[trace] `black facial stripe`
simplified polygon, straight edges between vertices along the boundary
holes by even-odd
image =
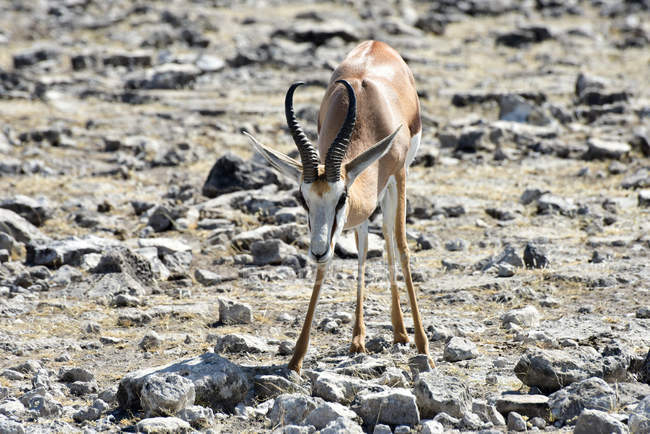
[[[298,191],[298,192],[297,196],[296,196],[299,203],[307,212],[309,209],[303,195],[301,191]]]

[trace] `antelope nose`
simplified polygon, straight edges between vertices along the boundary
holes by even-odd
[[[327,251],[321,254],[318,254],[316,253],[312,250],[311,252],[314,257],[317,261],[319,261],[327,255]]]

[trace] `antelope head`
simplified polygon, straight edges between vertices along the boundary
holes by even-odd
[[[350,204],[348,190],[360,173],[384,155],[390,148],[397,133],[401,127],[350,161],[343,162],[356,120],[356,97],[352,87],[346,80],[339,80],[347,89],[349,105],[346,117],[337,135],[329,148],[323,165],[316,149],[310,142],[297,122],[293,108],[293,94],[296,88],[304,83],[300,82],[294,83],[288,90],[285,100],[285,112],[289,129],[300,154],[300,162],[259,142],[252,136],[245,132],[258,152],[278,171],[298,181],[299,187],[299,201],[308,214],[308,221],[310,233],[310,244],[309,257],[318,264],[326,264],[331,260],[336,242],[345,225]]]

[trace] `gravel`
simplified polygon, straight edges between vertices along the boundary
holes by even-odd
[[[528,429],[610,431],[646,432],[650,372],[648,318],[649,187],[648,107],[647,66],[647,10],[637,2],[478,1],[452,2],[335,2],[325,7],[307,2],[132,2],[115,0],[107,8],[90,1],[0,3],[0,113],[0,353],[0,432],[150,431],[299,432],[491,432],[507,430],[506,420],[521,415]],[[283,99],[290,82],[305,81],[295,98],[295,110],[309,140],[318,144],[319,105],[332,70],[359,41],[371,37],[388,42],[406,59],[419,90],[422,140],[407,177],[406,233],[413,279],[435,369],[411,345],[393,344],[391,301],[381,209],[370,219],[364,314],[367,355],[349,354],[358,264],[353,230],[339,239],[319,298],[301,377],[285,369],[304,321],[315,271],[308,254],[308,220],[297,195],[297,182],[280,175],[249,146],[241,131],[249,131],[270,147],[298,158],[283,116]],[[397,266],[397,285],[407,333],[412,338],[412,317],[401,271]]]

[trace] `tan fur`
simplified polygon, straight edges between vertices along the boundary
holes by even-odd
[[[331,188],[329,184],[325,179],[323,176],[322,178],[318,178],[316,181],[311,184],[310,185],[310,190],[319,196],[323,197],[322,196],[331,190]]]
[[[301,369],[303,360],[308,348],[310,332],[312,322],[321,287],[325,276],[326,266],[322,265],[317,268],[317,274],[308,309],[301,333],[296,343],[293,356],[287,367],[299,373]]]
[[[389,152],[385,156],[362,173],[353,184],[350,191],[350,203],[345,229],[355,227],[369,217],[376,207],[378,195],[384,189],[389,178],[403,167],[410,145],[410,138],[421,130],[418,98],[412,73],[399,54],[385,43],[376,41],[365,41],[355,48],[333,72],[330,83],[322,102],[318,120],[318,150],[323,161],[330,145],[338,132],[347,112],[347,93],[342,84],[336,84],[336,80],[345,79],[353,86],[357,100],[357,120],[342,167],[342,176],[345,176],[344,165],[369,147],[390,134],[400,125],[404,125]]]
[[[366,221],[377,207],[379,196],[386,187],[391,177],[395,178],[397,198],[394,227],[384,224],[387,258],[390,275],[391,297],[392,301],[391,314],[395,343],[408,343],[408,336],[404,325],[395,273],[395,260],[398,253],[406,285],[414,323],[416,345],[419,353],[428,354],[428,343],[422,324],[410,270],[410,259],[406,236],[405,219],[406,159],[411,143],[411,138],[421,131],[419,103],[412,73],[398,53],[384,42],[366,41],[356,47],[333,73],[328,88],[321,104],[318,121],[318,149],[322,163],[345,118],[348,107],[347,92],[343,85],[334,82],[341,79],[348,81],[354,89],[357,100],[357,115],[356,122],[341,169],[342,181],[346,179],[345,164],[364,152],[371,146],[392,133],[400,125],[404,126],[397,135],[388,153],[361,173],[348,189],[348,204],[345,228],[357,227]],[[319,265],[307,314],[289,368],[299,372],[308,346],[310,330],[315,308],[325,274],[326,265]],[[360,252],[363,257],[359,263],[357,303],[351,348],[351,352],[365,352],[365,327],[363,319],[365,252]],[[319,168],[319,179],[310,186],[313,192],[321,196],[330,190],[323,178],[322,164]],[[360,242],[357,234],[357,247]]]

